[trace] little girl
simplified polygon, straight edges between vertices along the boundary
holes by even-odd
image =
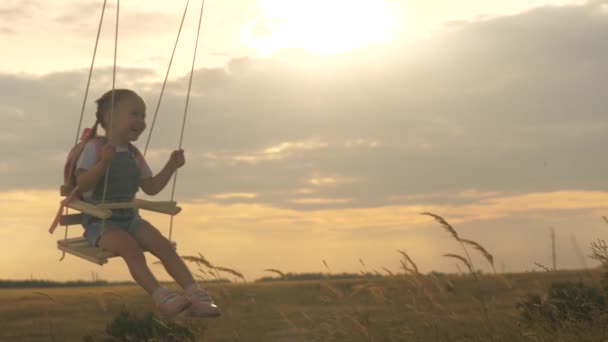
[[[156,195],[166,186],[175,171],[186,163],[183,150],[174,151],[163,169],[155,177],[140,153],[130,142],[135,141],[145,129],[146,106],[143,100],[134,91],[126,89],[117,89],[106,93],[97,102],[96,121],[89,136],[89,140],[76,164],[76,181],[84,200],[93,204],[132,201],[140,187],[147,195]],[[136,209],[113,209],[111,217],[104,222],[100,219],[87,215],[83,215],[84,236],[92,244],[114,253],[124,259],[134,280],[152,296],[159,312],[166,316],[174,316],[189,308],[189,313],[194,316],[205,317],[216,317],[221,315],[221,311],[214,303],[207,291],[199,287],[183,261],[176,253],[171,244],[155,227],[141,217]],[[161,287],[147,265],[142,248],[147,250],[159,259],[169,274],[184,290],[185,296],[180,295],[167,288]],[[107,133],[105,137],[96,137],[97,125],[102,126]],[[102,139],[103,146],[99,156],[93,139]],[[114,97],[114,110],[112,114],[112,97]],[[105,174],[109,169],[107,179]]]

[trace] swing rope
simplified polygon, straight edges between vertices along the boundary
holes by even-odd
[[[104,0],[101,13],[94,49],[91,65],[89,71],[88,79],[85,90],[84,98],[81,110],[79,121],[76,132],[74,147],[78,144],[79,137],[82,126],[86,104],[90,87],[95,60],[99,42],[100,34],[102,26],[107,0]],[[67,240],[69,226],[65,226],[65,230],[64,239]],[[69,209],[66,205],[65,210],[66,217],[69,213]],[[63,251],[60,261],[62,261],[65,257],[65,251]]]
[[[116,75],[117,55],[119,24],[120,4],[120,0],[117,0],[116,18],[115,31],[114,54],[113,66],[112,85],[111,110],[109,126],[107,127],[108,141],[111,145],[113,119],[115,115],[115,87]],[[107,193],[107,188],[111,164],[107,168],[105,173],[104,186],[101,205],[105,204],[106,197]],[[105,231],[105,227],[106,219],[103,219],[102,222],[101,235]]]
[[[153,118],[145,146],[143,155],[145,158],[148,148],[149,144],[155,125],[161,102],[163,98],[164,93],[173,61],[176,50],[182,30],[185,19],[187,12],[190,0],[188,0],[185,7],[178,32],[176,40],[170,60],[163,84],[162,86],[160,95],[158,100]]]
[[[191,69],[186,100],[180,135],[180,139],[178,149],[182,148],[185,126],[188,110],[191,90],[194,71],[197,53],[201,26],[202,22],[205,1],[203,0],[202,3],[199,18],[196,40]],[[178,170],[176,169],[174,174],[171,195],[171,201],[175,200],[174,199],[175,192],[178,174]],[[173,226],[174,217],[173,214],[170,218],[170,222],[169,241],[171,241]]]

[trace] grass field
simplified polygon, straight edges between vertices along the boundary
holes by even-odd
[[[215,319],[189,319],[181,316],[176,321],[196,332],[197,340],[204,341],[557,341],[602,341],[608,338],[603,325],[585,323],[568,325],[557,330],[529,327],[521,324],[516,305],[527,293],[534,292],[542,295],[552,283],[560,281],[581,281],[591,285],[600,283],[601,271],[561,271],[503,275],[397,275],[371,279],[225,284],[209,284],[209,289],[224,312],[223,318]],[[127,286],[33,289],[0,289],[0,341],[82,341],[84,336],[91,336],[93,341],[103,341],[105,327],[123,308],[143,315],[153,309],[151,300],[138,286]]]

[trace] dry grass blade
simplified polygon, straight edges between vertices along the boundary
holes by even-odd
[[[275,269],[266,269],[263,271],[268,272],[269,272],[277,274],[281,277],[285,277],[285,274],[279,270]]]
[[[371,286],[367,288],[367,289],[373,297],[382,301],[387,301],[387,299],[384,292],[381,287],[377,286]]]
[[[466,258],[456,254],[444,254],[445,257],[448,257],[457,259],[461,261],[466,265],[470,272],[470,273],[474,273],[472,267]]]
[[[219,271],[231,274],[245,281],[246,281],[243,275],[239,272],[233,269],[225,267],[217,266],[213,265],[210,261],[208,261],[200,252],[198,256],[180,256],[183,260],[195,263],[199,266],[199,270],[201,270],[200,266],[202,265],[207,267],[209,269],[208,273],[219,279],[219,274],[212,271]]]
[[[321,286],[324,287],[330,291],[335,297],[339,299],[343,298],[343,295],[341,291],[330,285],[325,283],[322,283]]]
[[[406,252],[405,252],[401,250],[396,251],[401,254],[409,263],[412,266],[414,273],[418,274],[419,272],[417,265],[416,265]]]
[[[33,293],[47,298],[52,301],[52,302],[57,303],[57,302],[53,297],[46,293],[42,292],[33,292]]]
[[[535,262],[535,265],[540,268],[546,271],[546,272],[550,272],[553,271],[549,268],[539,263]]]
[[[200,262],[204,265],[208,266],[209,267],[214,268],[214,265],[209,261],[200,253],[198,253]]]
[[[444,219],[440,216],[429,212],[425,212],[421,214],[423,215],[427,215],[432,217],[444,227],[456,240],[460,241],[460,239],[457,233],[453,227]]]
[[[414,271],[409,265],[408,266],[404,260],[400,260],[401,265],[403,269],[406,273],[414,273]]]
[[[124,297],[114,292],[109,291],[105,291],[101,293],[101,296],[109,297],[113,297],[112,296],[118,299],[122,302],[124,302]]]
[[[331,272],[330,268],[324,258],[323,261],[322,259],[324,266],[325,264],[326,269]]]
[[[303,311],[299,311],[300,314],[308,320],[313,323],[314,323],[314,320],[308,315],[304,312]]]
[[[350,297],[352,297],[363,291],[365,289],[371,286],[371,283],[364,283],[366,284],[362,284],[353,286],[353,290],[350,295]]]
[[[608,218],[605,216],[603,216],[604,221],[607,223],[608,223]]]
[[[243,280],[244,281],[246,280],[242,273],[239,272],[233,269],[227,268],[225,267],[215,266],[214,269],[227,273],[231,274]]]
[[[284,312],[279,309],[275,307],[275,310],[282,316],[283,320],[289,324],[293,329],[297,330],[299,329],[297,325],[291,320],[290,320]]]
[[[393,272],[388,269],[384,267],[381,268],[386,272],[387,272],[388,275],[392,276],[394,275]]]
[[[601,262],[603,266],[608,266],[608,244],[603,240],[598,239],[598,241],[594,242],[591,243],[592,250],[592,254],[590,257]]]
[[[359,257],[359,262],[360,262],[362,266],[366,267],[366,266],[362,259],[360,258]]]
[[[462,239],[460,241],[466,244],[468,244],[472,246],[483,254],[487,261],[494,267],[494,259],[492,255],[482,246],[478,243],[474,241],[470,240]]]
[[[216,267],[210,263],[205,257],[201,255],[199,256],[183,256],[181,257],[183,260],[196,263],[198,265],[203,265],[207,267],[212,269]]]
[[[363,325],[360,321],[353,317],[349,317],[350,320],[359,332],[369,340],[371,340],[370,337],[368,328]]]

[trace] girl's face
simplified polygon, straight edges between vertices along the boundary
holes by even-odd
[[[112,130],[111,134],[118,139],[120,143],[125,143],[137,140],[141,133],[145,130],[146,126],[145,117],[146,119],[146,107],[144,101],[138,96],[130,95],[120,99],[116,106],[114,116],[112,119]],[[107,120],[108,124],[110,119],[108,115]]]

